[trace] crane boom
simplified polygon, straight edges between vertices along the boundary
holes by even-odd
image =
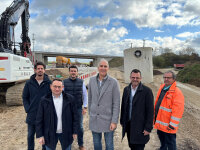
[[[28,37],[29,25],[29,17],[30,19],[29,10],[29,1],[27,0],[14,0],[10,6],[1,14],[0,23],[0,52],[5,52],[16,53],[15,45],[14,30],[14,29],[18,22],[21,17],[22,31],[21,37],[22,39],[22,43],[20,43],[20,51],[22,56],[25,56],[26,54],[31,52],[30,49],[30,44],[31,46],[29,35]]]

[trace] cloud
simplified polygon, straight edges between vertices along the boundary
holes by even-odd
[[[90,1],[92,5],[91,7],[96,9],[103,13],[105,15],[110,17],[111,18],[123,19],[131,21],[136,24],[137,27],[157,27],[161,25],[163,20],[162,17],[162,13],[160,13],[164,10],[160,9],[158,10],[156,9],[157,5],[153,0],[148,0],[136,1],[128,0],[124,1],[120,0],[118,2],[114,1],[107,1],[109,2],[102,4],[104,5],[100,5],[98,1],[92,2]],[[158,0],[158,4],[159,2],[159,0]]]
[[[84,18],[80,17],[77,19],[72,19],[68,20],[68,24],[76,25],[91,26],[103,26],[108,25],[110,21],[108,17],[102,17],[104,18],[97,17],[93,17],[93,18],[89,16],[89,17]]]
[[[73,15],[75,12],[75,8],[78,8],[83,6],[84,2],[83,0],[47,0],[49,1],[41,0],[33,0],[31,4],[31,12],[37,13],[42,15],[43,14],[53,14],[53,16],[60,16],[65,14],[69,15]]]
[[[165,31],[159,30],[156,29],[155,32],[158,32],[161,33]]]
[[[177,34],[176,37],[185,38],[189,38],[198,37],[200,34],[200,32],[195,32],[193,33],[189,32],[185,32],[183,33]]]
[[[10,6],[12,2],[12,0],[1,0],[0,3],[0,14],[6,10],[6,8]]]
[[[183,48],[188,46],[188,43],[184,41],[180,40],[176,38],[168,37],[162,37],[164,38],[160,37],[156,37],[154,38],[155,42],[157,42],[159,46],[160,47],[164,48],[168,48],[172,49],[172,51],[176,53],[178,51],[183,49]]]
[[[47,0],[49,1],[41,0],[32,0],[30,4],[30,12],[32,17],[28,20],[30,21],[29,35],[31,39],[32,34],[35,34],[35,50],[46,51],[55,51],[64,52],[101,54],[116,55],[123,55],[123,50],[130,47],[131,43],[138,47],[143,46],[143,41],[135,37],[142,37],[143,40],[146,35],[143,38],[142,35],[134,35],[136,30],[143,28],[150,34],[157,32],[156,35],[160,33],[165,37],[158,36],[153,39],[148,37],[145,42],[145,46],[156,47],[167,47],[177,51],[189,45],[198,47],[199,36],[199,32],[188,30],[189,31],[182,30],[185,28],[199,27],[200,23],[200,16],[199,18],[200,10],[200,2],[197,0],[180,0],[176,1],[148,0],[99,0],[98,1],[90,0],[85,1],[83,0]],[[13,0],[0,0],[0,12],[2,12],[10,5]],[[21,33],[21,26],[20,21],[16,27],[16,40],[21,41],[20,37]],[[172,27],[180,29],[182,33],[176,32],[176,35],[166,35],[171,28],[167,27]],[[133,37],[129,36],[134,32]],[[151,29],[151,33],[148,29]]]

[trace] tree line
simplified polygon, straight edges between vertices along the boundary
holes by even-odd
[[[183,49],[177,53],[175,53],[169,48],[161,48],[161,54],[156,56],[154,54],[153,58],[153,62],[154,68],[162,68],[173,67],[175,63],[176,64],[183,64],[188,65],[196,63],[200,63],[200,57],[196,50],[195,49],[191,47],[188,47]]]

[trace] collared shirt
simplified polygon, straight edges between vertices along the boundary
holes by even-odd
[[[86,88],[85,84],[83,82],[82,92],[83,90],[83,107],[87,107],[88,103],[87,89]]]
[[[62,133],[62,114],[63,100],[63,96],[61,92],[61,95],[58,97],[56,97],[52,95],[53,96],[53,100],[56,112],[57,118],[57,128],[56,133]]]
[[[99,77],[99,73],[97,76],[97,82],[99,93],[100,94],[103,86],[108,78],[108,75],[106,75],[100,82]]]
[[[138,86],[134,89],[131,84],[131,92],[130,97],[130,101],[129,105],[130,103],[129,116],[129,121],[131,118],[132,108],[132,104],[133,98],[137,90]]]

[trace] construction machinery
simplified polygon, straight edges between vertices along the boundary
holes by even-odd
[[[70,59],[62,56],[57,56],[56,59],[56,68],[64,68],[69,66],[70,64],[71,66],[71,62]]]
[[[34,58],[32,56],[31,50],[30,45],[31,47],[30,39],[28,35],[29,27],[29,0],[14,0],[10,6],[6,8],[6,10],[1,14],[0,19],[0,102],[6,102],[7,105],[22,105],[22,100],[21,96],[25,81],[30,78],[30,77],[34,72],[32,62],[34,62]],[[18,22],[21,17],[21,22],[22,32],[21,36],[22,42],[15,42],[14,29]],[[17,46],[21,47],[17,50]]]

